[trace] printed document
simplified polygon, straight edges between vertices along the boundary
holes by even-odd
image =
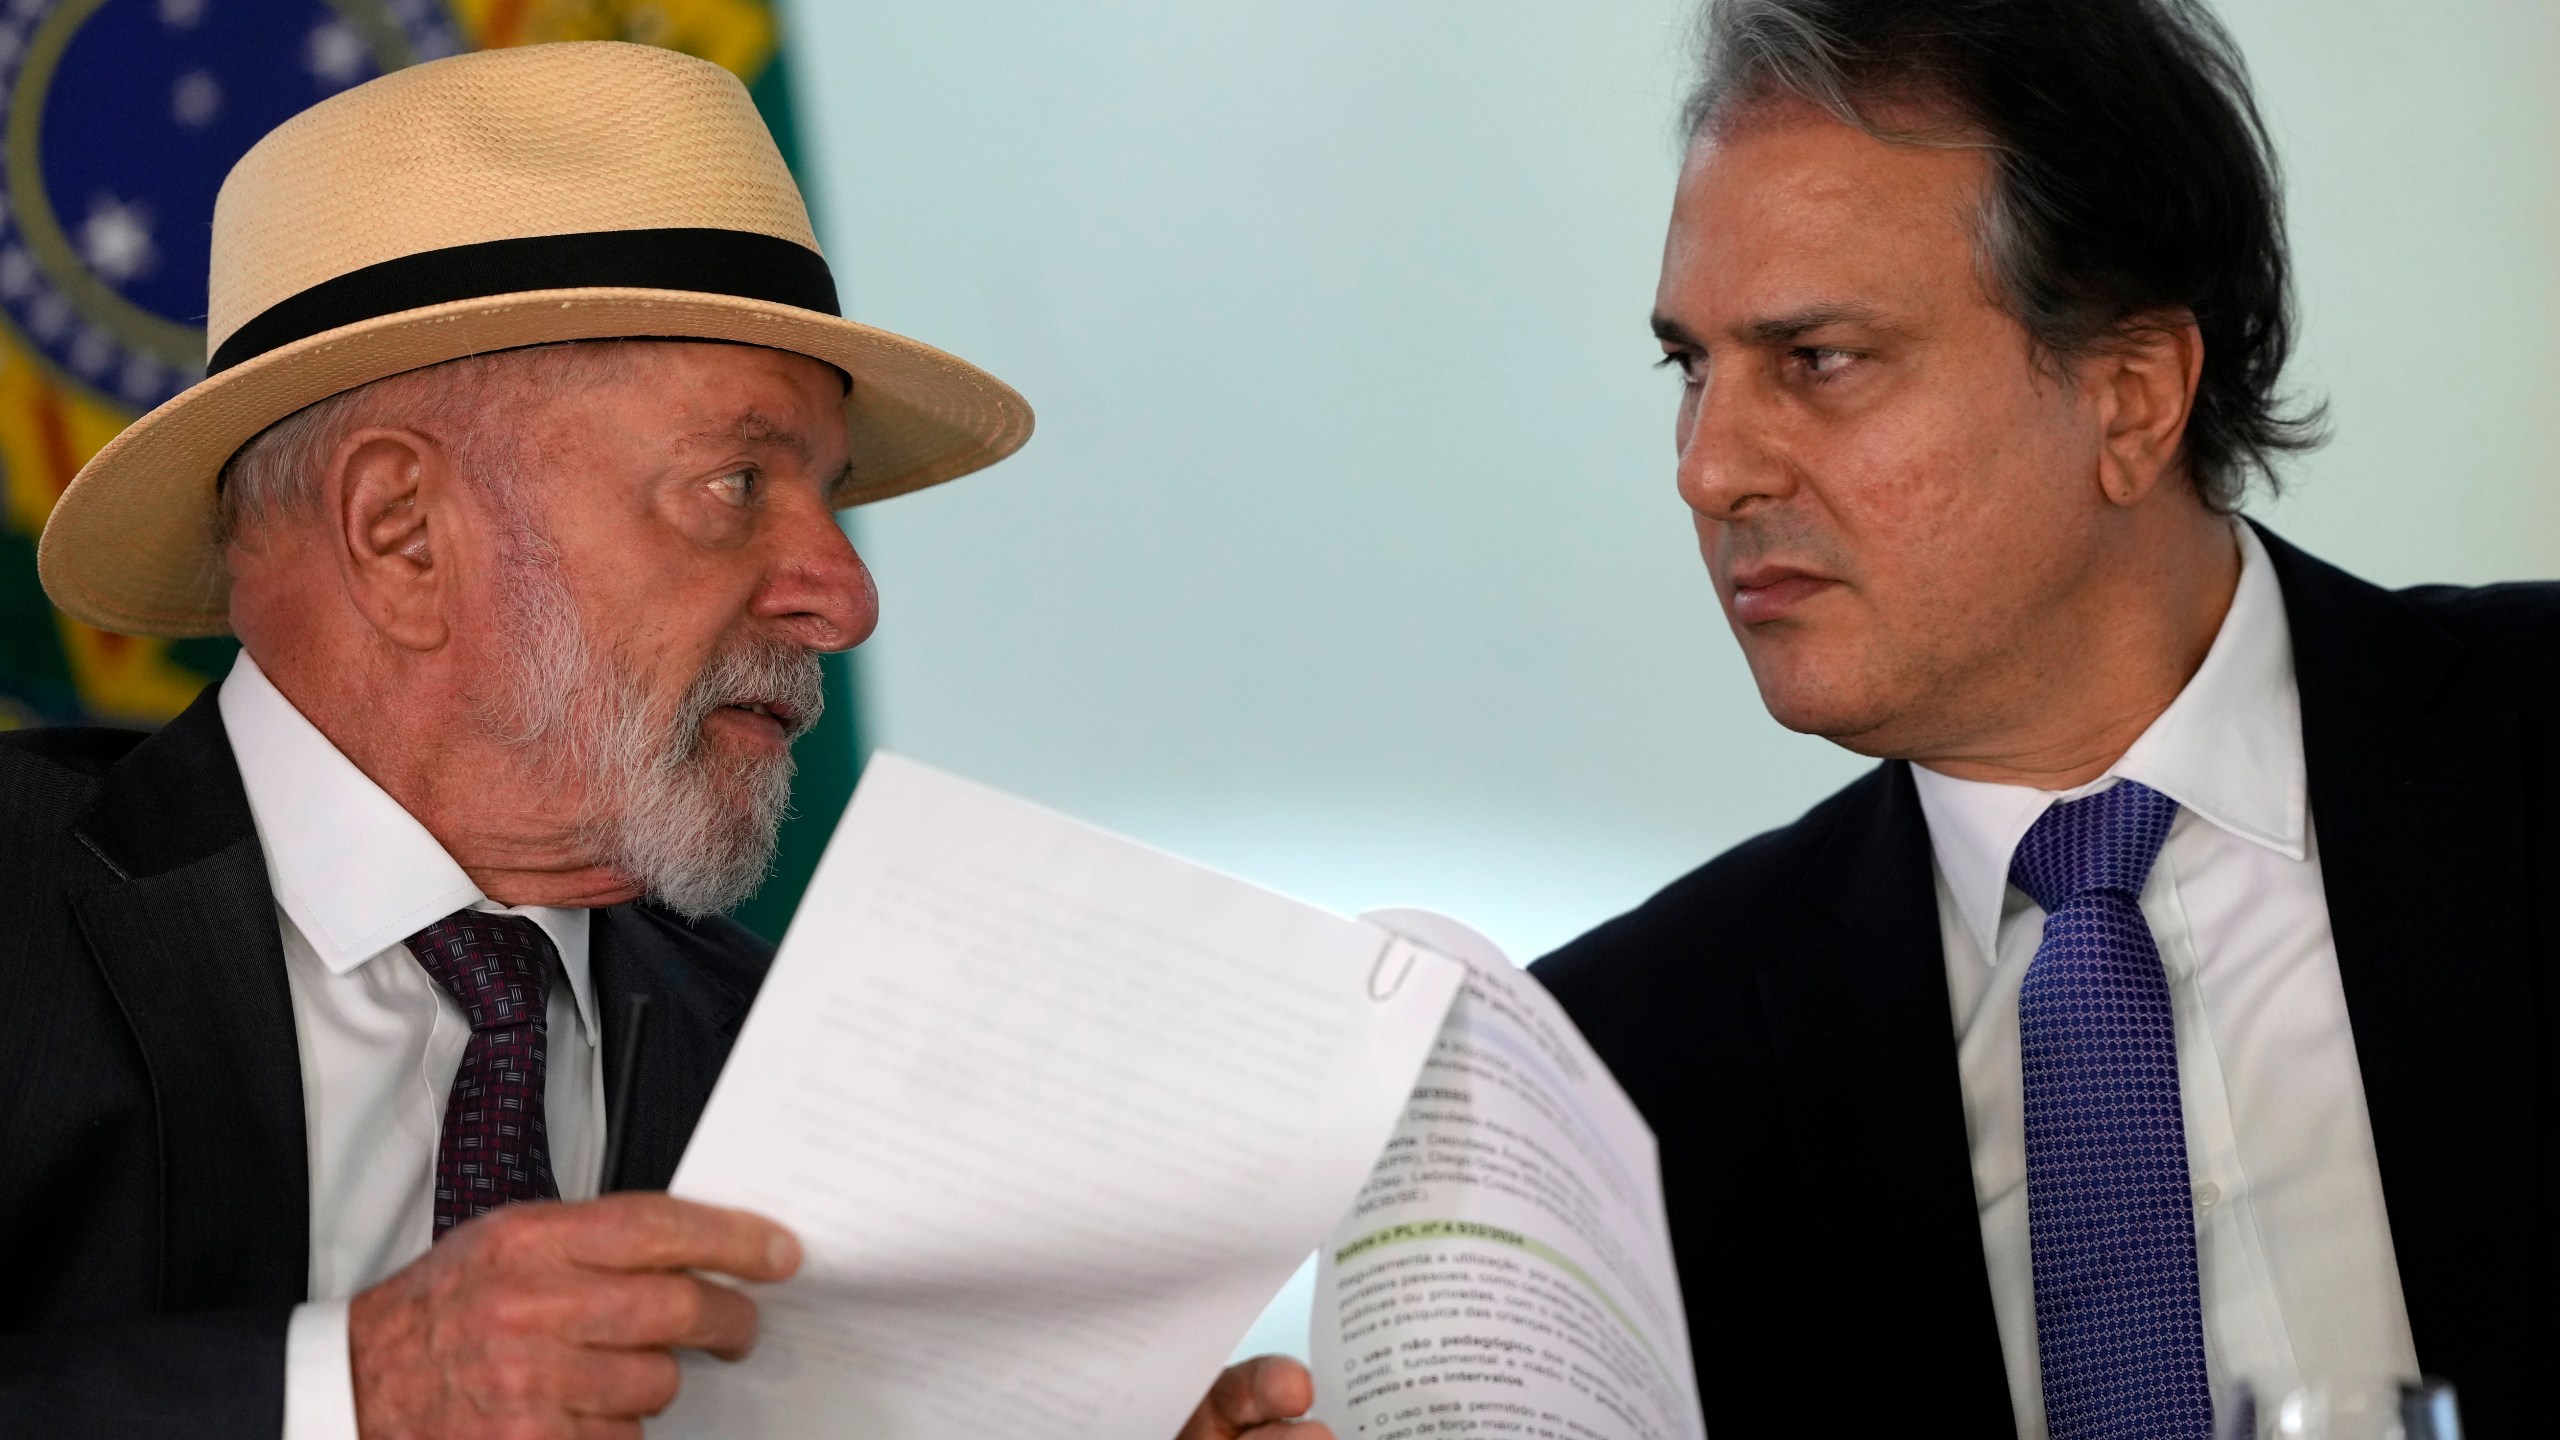
[[[1444,917],[1421,911],[1383,911],[1369,917],[1469,964],[1469,973],[1395,1132],[1365,1186],[1319,1255],[1311,1343],[1320,1417],[1344,1440],[1702,1440],[1704,1433],[1651,1131],[1553,998],[1481,936]]]
[[[1172,1437],[1264,1303],[1351,1204],[1395,1126],[1467,967],[1378,925],[1334,916],[896,756],[876,755],[834,836],[674,1179],[673,1194],[771,1215],[800,1235],[808,1259],[792,1281],[756,1289],[763,1326],[758,1350],[736,1366],[689,1355],[681,1395],[652,1437],[980,1440],[988,1436]],[[1415,1251],[1382,1241],[1382,1258]]]

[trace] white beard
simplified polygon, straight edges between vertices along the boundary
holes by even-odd
[[[580,782],[585,798],[577,829],[591,856],[658,903],[692,919],[728,909],[753,894],[768,872],[789,804],[794,763],[788,751],[776,757],[713,754],[705,745],[704,721],[725,704],[758,701],[786,706],[791,739],[815,724],[825,701],[818,658],[802,648],[743,634],[726,641],[667,716],[653,715],[644,678],[593,643],[547,545],[530,536],[532,550],[502,560],[501,601],[513,665],[476,707],[492,735],[533,753],[544,773]]]

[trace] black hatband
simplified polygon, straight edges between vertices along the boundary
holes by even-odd
[[[831,272],[821,255],[795,242],[757,233],[703,227],[589,232],[495,240],[422,252],[358,269],[308,288],[268,308],[235,331],[214,353],[206,373],[215,374],[285,345],[343,326],[443,303],[532,291],[595,287],[645,288],[726,295],[787,305],[833,316],[841,313]]]

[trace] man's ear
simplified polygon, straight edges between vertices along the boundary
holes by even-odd
[[[2095,401],[2100,433],[2099,481],[2108,500],[2122,507],[2141,503],[2179,472],[2184,437],[2201,371],[2204,344],[2192,315],[2182,312],[2143,318],[2089,362],[2088,377],[2096,383]]]
[[[442,647],[450,634],[449,613],[464,520],[452,468],[439,445],[411,430],[370,425],[348,434],[335,452],[328,490],[335,500],[332,517],[340,562],[353,603],[385,640],[401,648],[425,652]]]

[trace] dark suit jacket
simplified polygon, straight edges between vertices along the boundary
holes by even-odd
[[[1707,1420],[1716,1440],[1817,1433],[2008,1435],[2014,1425],[1983,1256],[1925,823],[1908,766],[1885,763],[1787,827],[1746,842],[1535,966],[1655,1127]],[[2312,816],[2398,1261],[2421,1364],[2456,1383],[2472,1436],[2550,1434],[2549,1376],[2560,1341],[2560,731],[2560,585],[2379,590],[2269,537],[2294,639]]]
[[[33,730],[0,735],[0,1124],[0,1435],[275,1438],[282,1422],[283,1345],[290,1309],[306,1297],[309,1189],[302,1077],[274,906],[258,839],[211,688],[185,714],[152,737],[111,730]],[[726,920],[690,924],[643,904],[595,913],[590,969],[603,1014],[606,1073],[617,1073],[631,995],[653,1000],[630,1114],[609,1113],[609,1128],[628,1132],[610,1190],[665,1186],[771,957],[767,945]]]

